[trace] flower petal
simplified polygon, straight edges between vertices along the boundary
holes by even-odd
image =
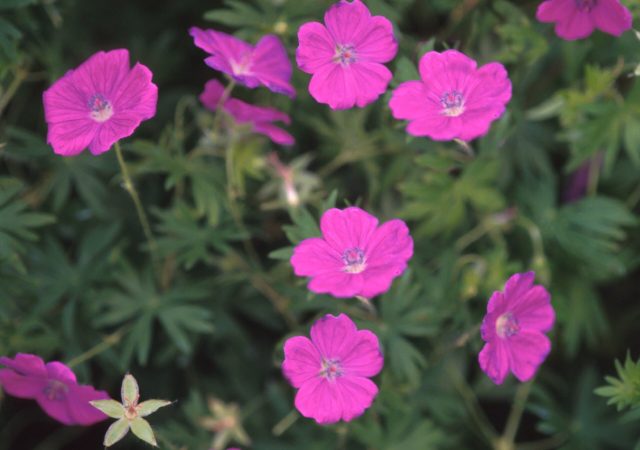
[[[62,363],[57,361],[53,361],[46,364],[47,374],[47,378],[60,381],[66,384],[77,384],[76,376],[72,370],[69,367]]]
[[[509,308],[517,318],[520,327],[523,329],[535,330],[540,332],[544,332],[548,331],[552,328],[555,321],[555,313],[551,304],[549,292],[542,286],[537,285],[532,287],[524,294],[512,301]]]
[[[349,2],[343,0],[332,5],[326,12],[324,18],[324,22],[329,32],[337,44],[354,44],[366,34],[369,30],[369,23],[371,15],[368,9],[360,0],[356,0]]]
[[[368,242],[376,229],[378,222],[377,218],[357,207],[350,207],[342,210],[335,208],[327,210],[323,215],[320,222],[320,227],[324,238],[330,246],[337,250],[340,255],[347,249],[356,248],[363,250],[366,248]]]
[[[35,376],[23,376],[11,369],[0,369],[0,384],[5,391],[10,395],[20,398],[31,399],[35,399],[43,390],[46,387],[47,383],[46,379]]]
[[[36,355],[22,353],[18,353],[13,359],[6,357],[0,357],[0,365],[3,365],[15,371],[20,375],[45,377],[47,376],[47,372],[44,361]]]
[[[363,289],[363,275],[340,272],[326,272],[316,275],[308,282],[308,289],[315,293],[320,294],[326,293],[338,298],[348,298],[360,295]]]
[[[372,377],[378,374],[381,370],[384,363],[384,359],[380,349],[380,344],[376,335],[372,332],[368,330],[357,330],[356,343],[348,351],[344,350],[340,357],[340,361],[343,369],[346,376],[363,377]]]
[[[312,378],[318,377],[319,372],[321,368],[321,357],[316,347],[308,338],[301,336],[297,336],[289,339],[285,342],[284,349],[285,358],[282,367],[284,375],[294,387],[299,388],[306,382]]]
[[[332,63],[321,67],[313,74],[309,86],[309,91],[312,97],[319,103],[327,104],[333,109],[345,109],[353,107],[356,102],[356,93],[352,83],[352,78],[346,74],[346,69],[338,64]]]
[[[290,261],[294,269],[294,273],[299,276],[314,276],[321,273],[332,272],[341,272],[344,265],[341,254],[327,243],[326,241],[320,238],[310,238],[302,241],[295,248]]]
[[[485,345],[479,354],[479,363],[481,368],[495,384],[502,384],[508,373],[509,367],[509,354],[506,346],[501,339],[497,339],[486,344]]]
[[[88,385],[70,385],[66,398],[67,406],[71,418],[74,424],[84,426],[91,425],[107,419],[107,415],[92,406],[89,402],[95,400],[106,400],[110,398],[107,392],[97,390],[93,387]]]
[[[298,391],[295,398],[295,406],[304,417],[313,418],[318,424],[329,424],[338,422],[342,415],[342,409],[341,398],[337,392],[336,383],[327,380],[323,378],[312,378],[308,382],[304,383]]]
[[[344,376],[336,379],[336,387],[340,398],[338,402],[341,406],[341,419],[348,422],[363,414],[366,409],[370,407],[378,393],[378,387],[368,378],[352,376]]]
[[[551,344],[546,335],[536,331],[521,330],[520,332],[508,339],[509,350],[511,362],[511,370],[516,377],[523,382],[530,380],[535,374],[538,368],[546,358],[551,349]]]
[[[359,337],[355,323],[345,314],[340,314],[338,317],[328,314],[315,322],[312,327],[310,333],[312,342],[318,350],[321,357],[331,359],[337,359],[342,360],[343,357],[348,356],[350,352],[359,342]]]
[[[259,122],[254,125],[254,129],[256,133],[262,134],[266,136],[272,141],[277,144],[288,146],[293,145],[295,141],[294,137],[289,133],[283,129],[274,125],[270,123],[264,122]]]
[[[602,0],[597,2],[592,12],[593,19],[597,28],[605,32],[615,36],[619,36],[624,32],[628,30],[632,27],[632,16],[629,10],[617,0]]]
[[[251,72],[260,82],[274,92],[283,94],[293,98],[295,97],[295,89],[290,83],[292,75],[292,66],[284,46],[278,37],[274,35],[266,35],[257,43],[252,57]]]
[[[197,27],[193,27],[188,31],[193,38],[196,46],[213,55],[205,59],[206,64],[213,68],[234,77],[234,71],[231,64],[232,61],[240,62],[249,57],[250,59],[253,49],[251,45],[228,34],[209,29],[203,30]]]
[[[569,12],[568,12],[564,19],[557,22],[555,28],[556,34],[560,37],[566,40],[575,40],[584,38],[590,35],[595,28],[594,18],[589,13],[580,11],[576,8]]]
[[[393,92],[389,104],[393,117],[397,119],[404,119],[413,120],[425,116],[425,110],[427,107],[431,114],[441,108],[440,104],[436,102],[431,109],[429,106],[429,99],[427,95],[427,91],[423,82],[419,81],[409,81],[400,84]]]
[[[398,45],[393,33],[393,26],[387,18],[380,16],[374,16],[367,22],[367,31],[361,34],[354,44],[357,55],[358,61],[362,61],[378,63],[382,63],[390,61],[397,55]]]
[[[563,19],[567,15],[568,11],[576,9],[575,0],[545,0],[538,6],[536,14],[536,20],[547,23],[556,22]]]
[[[141,121],[149,119],[155,116],[158,96],[158,88],[152,81],[152,72],[144,65],[137,63],[119,85],[113,96],[114,118],[125,112],[129,115],[137,117]]]
[[[116,114],[107,121],[100,125],[94,138],[89,145],[89,149],[93,155],[97,155],[107,151],[112,147],[114,143],[133,134],[135,130],[139,125],[141,121],[140,116],[135,113],[124,112]]]
[[[75,88],[84,94],[87,100],[95,94],[101,94],[108,100],[112,100],[113,95],[127,75],[129,71],[129,52],[125,49],[119,49],[107,52],[101,51],[91,56],[88,60],[81,64],[77,69],[73,71],[73,84]]]
[[[296,61],[299,69],[307,73],[314,73],[321,67],[327,64],[333,64],[333,60],[336,44],[324,25],[318,22],[310,22],[302,25],[298,32],[299,45],[296,51]]]

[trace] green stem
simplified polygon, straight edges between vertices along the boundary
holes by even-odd
[[[505,429],[502,435],[502,440],[506,442],[509,446],[503,448],[514,448],[516,435],[525,406],[532,387],[533,381],[520,384],[517,388],[509,417],[508,417]]]
[[[76,366],[94,357],[113,346],[119,343],[126,333],[131,329],[131,325],[125,325],[111,334],[103,338],[101,342],[78,356],[70,360],[67,364],[67,366],[72,367]]]
[[[487,442],[494,444],[498,439],[498,435],[481,408],[475,394],[455,367],[448,366],[447,371],[454,386],[463,399],[468,412]]]
[[[120,147],[119,142],[115,142],[115,150],[124,182],[124,187],[130,195],[134,203],[140,223],[148,243],[149,249],[153,263],[157,268],[157,244],[153,236],[148,219],[141,202],[140,198],[131,178]]]
[[[223,111],[223,107],[226,102],[230,97],[231,93],[235,86],[235,81],[232,79],[226,87],[216,105],[215,115],[214,119],[213,128],[213,134],[217,140],[219,132],[219,130],[224,113]]]
[[[29,73],[26,69],[22,68],[18,68],[14,77],[12,81],[4,93],[1,93],[0,98],[0,116],[2,116],[3,111],[18,89],[22,83],[27,77]]]
[[[273,427],[272,432],[275,436],[280,436],[288,429],[298,420],[300,416],[296,409],[294,409],[289,413]]]

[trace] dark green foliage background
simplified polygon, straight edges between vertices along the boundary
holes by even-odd
[[[640,449],[640,368],[633,365],[640,355],[640,238],[640,82],[633,76],[640,61],[640,42],[631,30],[618,39],[599,33],[572,44],[558,39],[551,28],[533,20],[537,1],[471,0],[369,0],[369,7],[393,20],[401,48],[390,66],[395,75],[392,85],[417,77],[416,63],[425,50],[459,48],[482,64],[496,59],[507,65],[514,88],[508,111],[486,137],[473,142],[474,158],[455,144],[409,138],[387,109],[388,94],[366,109],[336,112],[314,102],[307,93],[308,76],[294,68],[295,102],[262,89],[236,88],[233,94],[257,104],[275,105],[291,114],[297,145],[284,150],[240,127],[232,153],[231,203],[224,157],[229,134],[212,135],[213,116],[196,101],[205,81],[217,75],[202,62],[206,54],[195,48],[186,30],[193,25],[223,29],[252,42],[277,29],[293,58],[300,23],[321,19],[327,0],[171,1],[0,0],[0,355],[28,352],[67,362],[105,341],[103,351],[74,367],[80,380],[116,395],[123,375],[130,370],[140,382],[143,397],[179,400],[150,418],[163,449],[207,449],[214,436],[199,426],[208,395],[239,404],[253,448],[263,450],[365,449],[396,450],[501,448],[492,437],[491,427],[502,433],[517,384],[512,377],[496,388],[479,369],[476,356],[482,344],[478,330],[489,297],[513,272],[533,269],[552,294],[558,321],[551,335],[553,348],[532,389],[517,437],[521,449]],[[122,143],[158,241],[162,267],[154,273],[133,205],[122,187],[114,152],[65,159],[54,155],[46,143],[41,94],[53,81],[97,51],[124,47],[153,71],[160,94],[157,116]],[[300,417],[277,436],[272,429],[293,410],[293,391],[280,374],[284,338],[304,333],[321,314],[345,312],[380,336],[385,352],[385,370],[376,380],[382,389],[373,407],[359,420],[326,428]],[[286,262],[293,243],[316,234],[319,214],[332,205],[360,205],[385,220],[398,216],[409,222],[417,249],[409,270],[376,304],[379,313],[374,317],[356,301],[311,295]],[[0,449],[99,449],[106,424],[85,429],[62,427],[44,415],[33,402],[4,397],[0,406]],[[587,196],[571,204],[561,202],[572,171],[589,159],[602,159],[602,171],[594,170]],[[303,206],[289,209],[281,192],[281,181],[266,160],[272,150],[293,167]],[[145,448],[129,436],[115,448]],[[611,387],[598,392],[619,406],[620,413],[593,390],[608,383]],[[640,21],[640,2],[625,1]],[[616,371],[613,360],[623,361],[628,350],[631,358]]]

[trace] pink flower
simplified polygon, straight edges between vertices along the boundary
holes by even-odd
[[[540,4],[537,10],[536,17],[539,21],[547,23],[556,23],[555,31],[558,36],[566,40],[575,40],[587,37],[597,28],[604,32],[618,37],[625,31],[630,29],[632,25],[632,16],[629,10],[617,0],[546,0]]]
[[[7,393],[20,398],[35,399],[43,410],[50,416],[66,425],[80,425],[87,426],[104,420],[108,417],[90,405],[88,401],[107,399],[111,397],[105,392],[96,390],[91,386],[77,384],[75,375],[70,368],[59,362],[50,362],[45,365],[42,359],[35,355],[18,353],[14,359],[0,356],[0,364],[8,367],[0,370],[0,383]]]
[[[295,90],[290,82],[292,74],[292,67],[285,48],[276,35],[267,35],[261,38],[257,44],[253,46],[228,34],[209,29],[205,30],[196,27],[192,27],[189,32],[194,39],[195,45],[211,54],[205,61],[207,65],[230,76],[236,81],[250,88],[254,88],[262,84],[274,92],[284,94],[290,97],[295,97]]]
[[[355,105],[362,107],[376,100],[386,89],[393,75],[382,63],[391,61],[397,53],[397,43],[393,34],[393,26],[389,20],[381,16],[372,16],[366,6],[359,0],[351,2],[341,0],[326,11],[324,19],[325,25],[318,22],[305,23],[298,31],[299,45],[296,54],[297,64],[302,71],[313,74],[309,87],[309,92],[316,101],[327,104],[333,109],[348,109]]]
[[[442,53],[430,51],[421,58],[419,66],[421,80],[402,83],[394,90],[389,105],[395,118],[410,120],[406,131],[413,136],[428,136],[434,140],[443,141],[457,139],[469,141],[487,133],[491,123],[502,115],[511,97],[511,84],[504,66],[495,62],[487,64],[478,69],[475,61],[455,50],[448,50]]]
[[[252,125],[253,131],[268,137],[274,142],[283,145],[293,145],[295,141],[293,137],[287,132],[271,123],[279,120],[289,125],[290,119],[288,115],[273,108],[254,106],[240,100],[232,98],[228,98],[221,107],[239,123],[247,123]],[[218,80],[212,79],[205,84],[205,90],[199,97],[202,103],[210,110],[215,111],[218,106],[224,91],[222,84]]]
[[[307,288],[316,293],[328,293],[336,297],[349,297],[358,296],[370,298],[385,292],[389,289],[393,279],[401,274],[407,268],[407,262],[413,255],[413,242],[407,226],[402,220],[396,219],[389,221],[378,227],[378,219],[357,207],[350,207],[343,210],[333,208],[326,211],[322,216],[320,226],[323,237],[305,239],[296,246],[290,261],[296,275],[311,277]]]
[[[151,82],[152,74],[147,67],[138,63],[130,70],[128,49],[120,49],[107,52],[100,51],[92,56],[75,70],[71,70],[44,92],[43,97],[46,122],[49,126],[47,139],[56,153],[65,156],[75,156],[87,147],[95,155],[105,152],[117,141],[132,134],[142,121],[152,118],[155,114],[158,94],[156,85]]]
[[[481,325],[481,336],[486,343],[479,355],[479,362],[482,369],[495,384],[502,384],[509,370],[521,381],[529,381],[550,352],[551,344],[545,333],[551,329],[555,320],[555,314],[550,302],[550,295],[543,286],[533,284],[535,276],[534,271],[521,274],[515,274],[505,283],[504,293],[499,291],[494,292],[489,301],[486,314]]]
[[[345,313],[338,316],[327,315],[315,322],[311,329],[311,340],[303,336],[292,337],[285,342],[284,349],[285,358],[282,366],[284,375],[293,386],[298,389],[295,399],[295,406],[304,417],[315,419],[320,424],[336,423],[340,420],[349,421],[361,415],[372,403],[378,392],[378,388],[369,378],[378,374],[383,366],[383,359],[377,336],[369,330],[358,330],[352,320]]]

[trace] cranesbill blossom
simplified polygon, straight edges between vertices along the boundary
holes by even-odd
[[[303,336],[292,337],[285,342],[284,349],[285,358],[282,366],[284,375],[294,387],[299,389],[295,398],[295,406],[303,416],[314,419],[321,424],[335,423],[341,420],[349,421],[361,415],[372,403],[378,392],[378,388],[369,378],[379,373],[383,366],[383,358],[377,336],[369,330],[358,330],[352,320],[345,313],[338,316],[327,315],[315,322],[311,329],[311,340]]]
[[[504,66],[496,62],[490,63],[478,68],[476,62],[459,51],[448,50],[441,53],[433,51],[428,52],[421,58],[419,66],[421,80],[404,82],[394,90],[389,104],[394,118],[408,120],[407,133],[416,136],[426,136],[439,141],[458,139],[468,142],[487,133],[491,123],[502,115],[511,97],[511,84]]]
[[[92,407],[89,402],[93,400],[109,399],[109,395],[103,391],[98,391],[91,386],[78,384],[75,375],[70,368],[60,362],[54,361],[45,364],[41,358],[35,355],[18,353],[14,359],[6,357],[0,357],[0,365],[7,367],[0,370],[0,383],[5,391],[9,394],[16,397],[36,400],[42,409],[50,416],[66,425],[80,425],[87,426],[107,419],[106,415]]]
[[[105,152],[117,141],[132,134],[142,121],[152,118],[155,114],[158,94],[157,86],[151,82],[152,72],[145,66],[137,62],[131,70],[128,49],[119,49],[107,52],[100,51],[92,56],[77,68],[69,71],[52,85],[43,95],[45,118],[49,126],[47,139],[56,153],[65,156],[75,156],[87,147],[95,155]]]
[[[396,219],[389,221],[378,227],[378,219],[358,207],[350,207],[343,210],[333,208],[326,211],[321,218],[320,226],[322,237],[305,239],[296,246],[290,261],[296,275],[310,277],[308,288],[315,293],[328,293],[336,297],[349,297],[358,296],[370,298],[385,292],[389,289],[393,279],[401,274],[407,268],[407,261],[413,256],[413,242],[407,226],[402,220]]]
[[[215,111],[220,106],[239,123],[244,123],[251,124],[253,131],[268,137],[274,142],[283,145],[292,145],[295,141],[293,137],[287,132],[272,123],[278,121],[290,124],[290,119],[288,115],[273,108],[255,106],[234,98],[227,98],[221,106],[220,102],[225,89],[219,81],[212,79],[205,84],[205,88],[203,92],[199,97],[202,103],[210,110]]]
[[[482,369],[494,383],[501,384],[510,370],[522,382],[530,380],[550,352],[551,344],[545,333],[551,329],[555,320],[555,313],[550,301],[550,295],[544,287],[533,284],[535,276],[534,272],[513,275],[505,284],[504,292],[495,291],[488,302],[487,311],[481,326],[481,336],[486,343],[479,355],[479,362]]]
[[[237,82],[249,88],[255,88],[262,84],[274,92],[284,94],[290,97],[295,97],[295,90],[291,84],[292,67],[285,48],[279,38],[274,35],[267,35],[261,38],[255,46],[241,40],[231,35],[210,29],[204,30],[193,26],[189,31],[194,40],[195,45],[211,55],[204,60],[207,65],[230,76]]]
[[[615,36],[619,36],[625,31],[630,29],[632,25],[632,16],[629,10],[618,0],[546,0],[538,6],[536,17],[539,21],[547,23],[555,23],[555,31],[558,36],[566,40],[575,40],[587,37],[596,29]]]
[[[313,74],[309,87],[309,92],[316,101],[327,104],[333,109],[346,109],[355,106],[362,107],[374,101],[385,91],[393,74],[382,64],[391,61],[397,53],[397,43],[394,37],[392,23],[383,16],[371,16],[370,11],[360,0],[348,1],[342,0],[325,11],[324,25],[318,22],[310,22],[303,25],[298,31],[299,45],[296,54],[297,64],[302,71]]]

